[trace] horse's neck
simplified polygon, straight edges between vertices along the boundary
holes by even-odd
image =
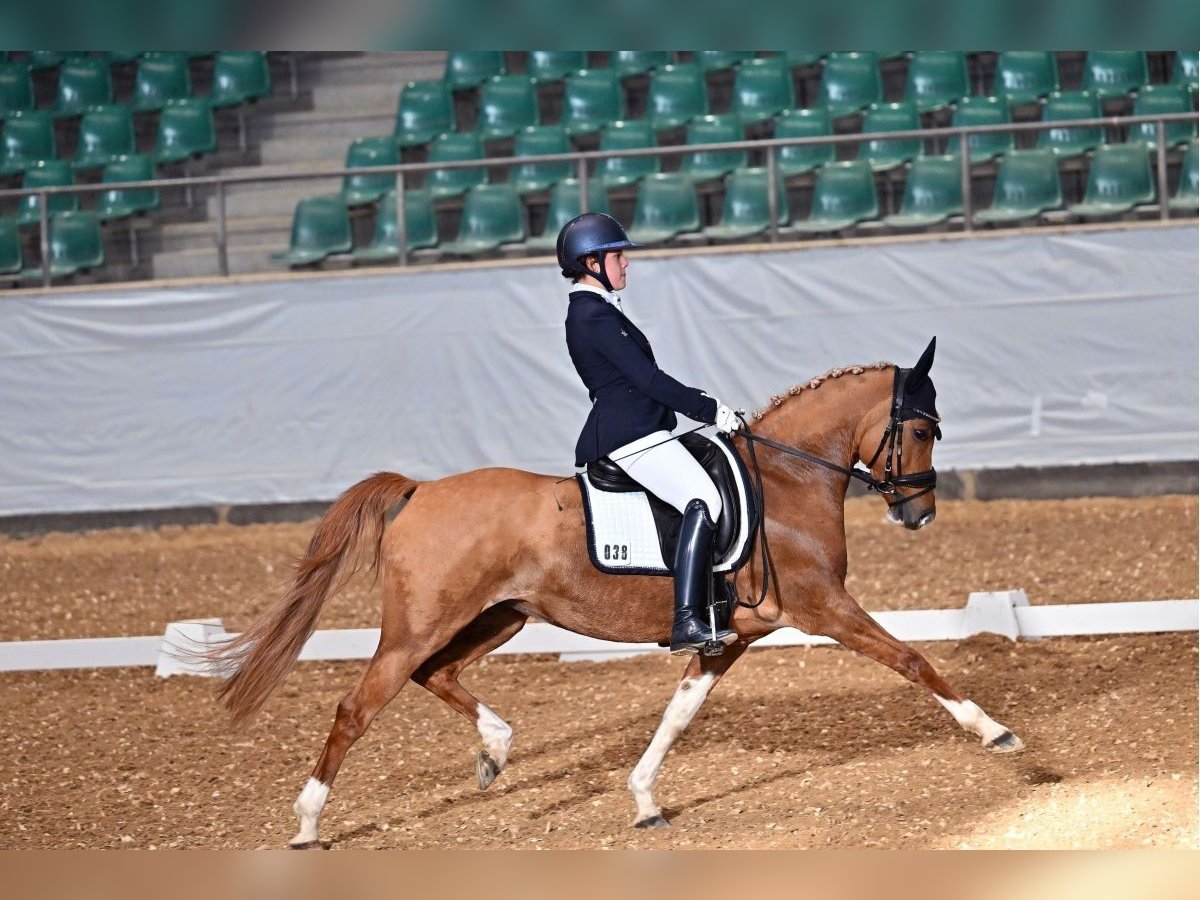
[[[827,380],[818,387],[801,389],[795,396],[787,396],[779,406],[771,409],[753,428],[754,432],[775,441],[793,446],[836,465],[848,468],[855,463],[855,450],[865,418],[878,403],[890,396],[892,373],[887,369]],[[770,518],[802,528],[804,520],[814,515],[840,517],[849,476],[759,445],[757,453],[764,480],[775,487],[777,493],[786,492],[786,501],[766,499]]]

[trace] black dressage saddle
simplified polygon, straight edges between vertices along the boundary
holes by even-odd
[[[757,522],[758,511],[746,469],[727,437],[719,434],[710,439],[695,433],[687,433],[676,439],[700,464],[715,484],[722,502],[722,511],[714,538],[714,557],[722,561],[730,551],[739,534],[743,515],[748,516],[751,531]],[[588,464],[586,472],[590,484],[598,490],[612,492],[645,492],[652,512],[664,561],[670,567],[674,559],[682,515],[631,478],[607,456]],[[740,568],[748,557],[752,541],[747,540],[740,558],[734,561],[733,570]],[[729,450],[736,467],[730,466],[730,460],[713,441],[721,441]],[[745,491],[740,492],[734,479],[740,479]],[[746,510],[740,500],[741,492],[747,497]]]

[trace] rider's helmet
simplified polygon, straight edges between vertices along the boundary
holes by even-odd
[[[606,252],[636,247],[618,221],[609,215],[601,213],[585,213],[570,220],[561,230],[557,240],[557,258],[564,277],[574,280],[585,275],[590,275],[600,281],[608,291],[613,291],[605,269]],[[600,273],[591,272],[584,263],[584,259],[592,255],[597,256],[600,263]]]

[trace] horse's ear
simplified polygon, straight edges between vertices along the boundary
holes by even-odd
[[[934,359],[936,344],[936,336],[934,336],[929,343],[916,364],[910,371],[905,382],[905,392],[910,393],[920,388],[928,376]]]

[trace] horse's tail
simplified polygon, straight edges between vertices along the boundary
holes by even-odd
[[[342,586],[369,558],[371,569],[376,575],[388,508],[403,498],[410,497],[420,483],[395,473],[379,472],[347,489],[329,508],[316,528],[304,557],[297,562],[295,578],[287,594],[243,633],[205,656],[225,676],[216,693],[238,725],[251,717],[287,675],[313,631],[325,600]]]

